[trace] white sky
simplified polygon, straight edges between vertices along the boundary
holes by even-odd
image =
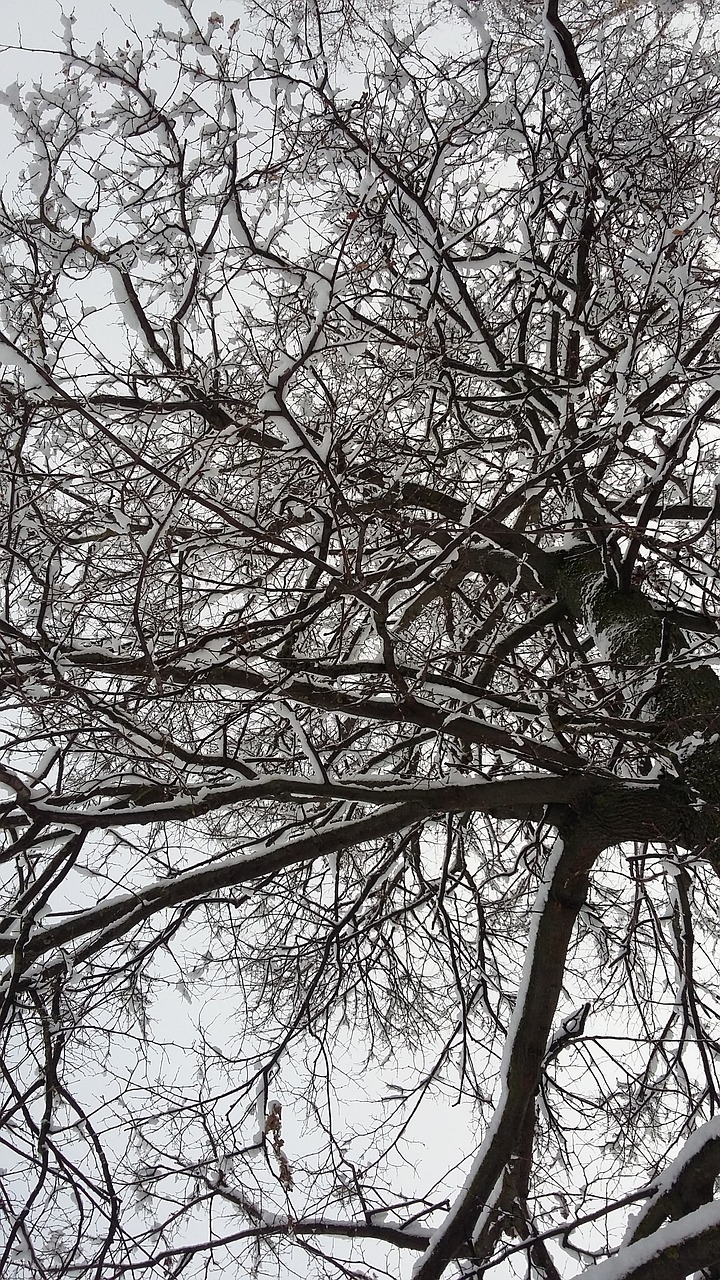
[[[139,35],[149,34],[159,22],[171,28],[177,28],[179,15],[163,0],[119,0],[118,4],[107,0],[23,0],[18,4],[8,3],[0,43],[0,88],[17,78],[30,79],[51,72],[55,60],[47,55],[60,47],[61,13],[74,14],[76,19],[75,32],[79,43],[93,47],[99,40],[113,44],[127,38],[127,27],[134,26]],[[200,20],[214,10],[225,16],[227,25],[242,13],[241,0],[195,0],[194,11]]]
[[[60,43],[52,36],[60,31],[59,13],[76,14],[78,36],[87,38],[93,44],[105,34],[112,39],[119,38],[124,24],[119,14],[120,6],[115,6],[108,0],[70,0],[62,5],[56,0],[27,0],[15,10],[14,20],[9,20],[5,28],[5,41],[30,47],[52,49]],[[169,9],[161,0],[122,0],[121,10],[140,32],[145,31]],[[18,72],[25,74],[24,68],[18,63]]]
[[[53,80],[60,70],[60,59],[51,52],[60,49],[60,12],[74,13],[76,18],[75,32],[79,44],[93,48],[98,39],[113,46],[126,40],[128,26],[134,26],[140,35],[149,34],[159,21],[177,28],[179,15],[162,0],[120,0],[117,6],[106,0],[68,0],[63,5],[56,0],[21,0],[16,4],[9,4],[0,43],[0,90],[17,79],[28,83],[41,77]],[[437,1174],[461,1152],[472,1154],[472,1146],[482,1135],[474,1135],[467,1108],[428,1102],[423,1113],[422,1133],[425,1140],[424,1153],[413,1153],[420,1171],[435,1168]],[[14,142],[7,113],[0,109],[0,179],[13,171],[16,161],[11,158]],[[225,17],[226,25],[243,12],[239,0],[197,0],[196,13],[200,20],[215,9]],[[284,1131],[290,1160],[301,1151],[304,1138],[299,1117],[289,1108],[284,1115]],[[167,1003],[168,1039],[179,1030],[187,1013],[178,995],[174,1010],[172,998]],[[414,1260],[412,1256],[399,1258],[399,1275],[407,1275]],[[363,1104],[356,1103],[358,1123],[362,1120]],[[509,1272],[504,1268],[496,1268],[498,1280]]]

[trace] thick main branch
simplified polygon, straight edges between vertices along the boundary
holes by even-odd
[[[442,1226],[434,1234],[425,1253],[414,1269],[414,1280],[438,1280],[448,1263],[461,1251],[473,1232],[484,1207],[492,1202],[493,1193],[513,1157],[526,1110],[535,1093],[561,988],[572,930],[587,893],[590,870],[604,843],[581,824],[558,838],[536,898],[525,963],[512,1022],[508,1032],[501,1070],[501,1095],[484,1140],[476,1156],[464,1186]]]

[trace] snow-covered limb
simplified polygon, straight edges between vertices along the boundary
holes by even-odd
[[[135,892],[119,895],[72,914],[67,921],[35,930],[22,948],[23,963],[28,964],[57,947],[63,947],[98,931],[113,930],[113,937],[132,928],[154,914],[230,886],[237,887],[267,875],[403,829],[435,812],[466,811],[473,807],[468,800],[474,789],[484,809],[505,813],[541,811],[548,806],[557,806],[577,789],[578,801],[584,800],[589,786],[584,780],[539,776],[489,783],[461,784],[454,795],[450,787],[403,789],[403,802],[388,804],[388,794],[379,793],[384,805],[367,817],[330,824],[297,839],[269,839],[248,853],[222,859],[138,888]],[[557,883],[561,886],[569,874],[566,863],[573,865],[569,853],[560,866]],[[13,939],[0,940],[0,953],[9,954],[16,947]],[[548,911],[557,909],[555,887]],[[650,810],[654,813],[658,802],[650,795]],[[240,784],[235,797],[242,798],[244,784]],[[357,790],[355,798],[367,796],[363,788]],[[533,988],[535,1000],[540,992]]]
[[[590,1002],[585,1002],[582,1006],[563,1018],[557,1028],[552,1033],[549,1039],[545,1058],[545,1062],[554,1057],[572,1040],[583,1034],[586,1021],[592,1006]]]
[[[582,1272],[590,1280],[683,1280],[692,1272],[716,1263],[720,1250],[720,1202],[712,1201],[649,1235],[623,1247],[613,1257]]]
[[[640,1212],[630,1220],[622,1247],[634,1244],[657,1231],[666,1219],[678,1219],[712,1200],[714,1184],[720,1172],[720,1117],[716,1117],[699,1126],[687,1140],[679,1154],[663,1171],[655,1185],[655,1192]]]
[[[540,812],[545,805],[583,801],[608,790],[631,793],[637,809],[637,829],[641,831],[648,802],[657,813],[660,786],[656,781],[633,787],[600,777],[529,772],[518,777],[500,778],[491,782],[462,777],[444,784],[424,783],[398,784],[396,778],[379,775],[346,780],[324,780],[288,775],[265,776],[216,785],[179,788],[141,782],[132,776],[118,780],[108,793],[119,793],[124,804],[110,799],[96,806],[74,806],[67,796],[48,800],[42,792],[37,798],[25,793],[23,781],[7,769],[0,769],[0,780],[18,796],[18,810],[6,812],[6,821],[21,824],[24,818],[87,831],[147,825],[160,820],[181,821],[231,807],[253,799],[310,800],[337,800],[379,805],[414,803],[418,813],[466,811],[496,812],[518,817]],[[95,794],[103,794],[100,786]]]
[[[292,1244],[305,1239],[369,1240],[391,1245],[402,1250],[417,1250],[423,1248],[428,1234],[415,1224],[406,1230],[402,1225],[359,1222],[327,1218],[301,1218],[297,1220],[279,1215],[274,1218],[267,1214],[264,1221],[256,1221],[251,1227],[238,1231],[226,1231],[220,1239],[216,1236],[206,1240],[156,1250],[151,1258],[146,1256],[118,1265],[113,1271],[117,1276],[141,1274],[159,1265],[170,1265],[175,1259],[186,1265],[191,1258],[215,1254],[220,1247],[231,1247],[242,1242],[259,1244],[262,1240],[278,1237]],[[215,1194],[222,1194],[231,1204],[235,1202],[234,1196],[219,1188]],[[242,1203],[239,1210],[248,1211]]]
[[[371,1221],[353,1221],[333,1218],[328,1216],[302,1218],[289,1220],[288,1216],[261,1210],[249,1200],[243,1192],[227,1185],[221,1185],[218,1189],[218,1194],[229,1203],[235,1206],[252,1220],[259,1236],[276,1234],[315,1237],[335,1237],[339,1239],[368,1239],[382,1241],[404,1250],[418,1251],[424,1249],[430,1236],[430,1231],[420,1226],[416,1220],[406,1226],[400,1221],[387,1221],[387,1215],[373,1212]]]
[[[137,892],[119,895],[73,916],[65,922],[36,931],[22,949],[23,963],[33,964],[38,958],[57,947],[63,947],[96,931],[132,928],[156,913],[230,886],[239,886],[265,875],[361,842],[402,830],[420,817],[423,811],[411,803],[381,809],[366,818],[341,822],[295,840],[270,842],[258,852],[225,859],[142,887]],[[11,953],[15,944],[0,941],[0,952]]]
[[[540,767],[572,770],[582,767],[583,759],[559,746],[496,726],[479,717],[460,713],[451,713],[419,696],[400,704],[392,697],[360,697],[351,692],[329,686],[324,681],[300,679],[286,676],[281,689],[286,699],[310,706],[344,712],[380,722],[408,723],[454,736],[466,741],[498,748]],[[188,663],[164,663],[158,668],[157,660],[112,658],[90,651],[76,652],[69,658],[74,664],[127,679],[139,675],[153,676],[160,671],[163,679],[181,688],[203,684],[226,689],[244,689],[273,696],[276,688],[275,680],[268,673],[229,662],[223,656],[216,662],[200,662],[195,654]],[[482,702],[483,686],[477,689],[477,701]]]

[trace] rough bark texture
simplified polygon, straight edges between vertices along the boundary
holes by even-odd
[[[559,598],[591,634],[611,665],[631,678],[637,676],[637,699],[642,702],[642,714],[652,722],[656,744],[676,763],[677,773],[687,789],[682,820],[688,841],[705,854],[714,858],[720,827],[717,780],[720,775],[720,681],[711,666],[694,663],[684,633],[676,623],[667,621],[639,589],[622,591],[609,582],[599,551],[589,547],[558,556],[553,580]]]

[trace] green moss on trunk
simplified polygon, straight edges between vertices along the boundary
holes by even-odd
[[[720,680],[708,665],[693,666],[682,631],[674,623],[668,623],[638,589],[623,592],[607,581],[599,551],[593,548],[563,552],[555,557],[554,588],[559,598],[589,632],[609,664],[624,672],[654,675],[655,684],[645,709],[655,720],[657,745],[673,753],[683,780],[692,793],[689,822],[696,843],[705,846],[720,839]]]

